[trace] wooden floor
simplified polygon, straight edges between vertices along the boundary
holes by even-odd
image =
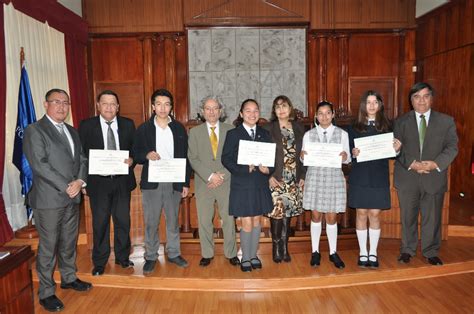
[[[144,277],[142,273],[143,257],[142,248],[136,247],[132,257],[136,267],[124,270],[114,265],[112,257],[103,276],[95,277],[90,275],[91,267],[90,254],[83,245],[79,247],[78,266],[78,275],[80,279],[93,282],[94,287],[91,291],[83,293],[58,289],[57,294],[66,304],[66,313],[96,313],[100,312],[119,313],[146,313],[150,312],[191,313],[263,313],[267,312],[288,313],[309,313],[320,312],[327,313],[368,312],[399,312],[474,313],[474,238],[452,237],[443,243],[440,255],[445,262],[445,266],[431,266],[420,256],[415,257],[409,265],[403,265],[396,262],[399,241],[382,239],[379,252],[381,266],[378,270],[360,269],[356,264],[358,251],[354,250],[345,250],[338,252],[347,264],[344,270],[335,269],[328,260],[327,252],[323,254],[321,266],[315,269],[309,266],[310,253],[292,253],[292,263],[274,264],[269,254],[260,254],[264,266],[262,270],[244,274],[236,267],[231,266],[222,255],[218,255],[206,269],[198,266],[200,255],[184,255],[191,264],[188,268],[182,269],[168,263],[160,256],[155,273],[151,276]],[[42,309],[37,302],[35,306],[37,313],[43,313]],[[34,270],[33,274],[35,283],[38,279]],[[59,274],[55,273],[55,277],[59,284]]]
[[[57,292],[58,297],[62,299],[65,305],[64,313],[298,313],[424,313],[474,313],[474,273],[446,276],[426,279],[338,288],[297,291],[255,293],[165,291],[134,289],[123,289],[99,287],[94,287],[91,291],[83,293],[74,292],[69,290],[61,290]],[[48,313],[41,308],[36,299],[35,308],[37,313]]]

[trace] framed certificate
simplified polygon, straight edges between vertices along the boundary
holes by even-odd
[[[340,154],[343,150],[341,143],[329,143],[309,142],[305,144],[305,148],[304,148],[307,153],[304,157],[303,162],[304,166],[328,167],[333,168],[342,168],[342,158]]]
[[[181,182],[185,182],[186,170],[186,158],[175,158],[172,159],[149,160],[148,177],[148,182],[175,182],[173,183]]]
[[[392,132],[378,135],[363,137],[354,139],[354,146],[359,149],[359,154],[357,157],[357,162],[363,162],[368,161],[389,158],[397,156],[395,150],[393,147],[393,141],[394,137]]]
[[[241,165],[251,165],[258,166],[260,165],[268,167],[274,167],[275,159],[276,148],[276,144],[274,143],[259,142],[255,141],[240,140],[239,144],[238,157],[237,163]]]
[[[89,167],[88,171],[89,175],[127,175],[129,172],[129,165],[124,161],[129,158],[129,151],[125,150],[108,150],[90,149],[89,152]]]

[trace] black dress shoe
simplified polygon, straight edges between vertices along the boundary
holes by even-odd
[[[400,263],[407,264],[410,262],[411,256],[410,254],[406,253],[401,253],[399,257],[398,256],[398,260]]]
[[[153,272],[155,268],[156,262],[156,260],[146,260],[145,258],[145,263],[143,267],[143,274],[146,275],[147,275]]]
[[[436,265],[438,266],[443,265],[443,263],[441,259],[438,257],[437,256],[433,257],[427,258],[428,263],[432,265]]]
[[[312,267],[319,266],[320,264],[320,257],[321,257],[319,252],[318,251],[314,251],[316,252],[313,252],[311,257],[310,264]]]
[[[379,266],[378,257],[375,255],[369,255],[368,266],[372,268],[378,268]]]
[[[360,257],[359,255],[358,263],[357,263],[359,267],[365,268],[369,266],[369,262],[368,257],[367,255],[361,255]],[[365,260],[362,260],[362,258],[365,258]]]
[[[252,266],[251,262],[247,260],[248,261],[242,261],[240,265],[241,271],[244,272],[251,272],[252,270]]]
[[[257,257],[253,258],[250,259],[251,267],[254,269],[260,269],[262,268],[262,264],[261,260]]]
[[[42,299],[39,300],[40,305],[42,305],[45,310],[51,312],[58,312],[63,310],[64,309],[64,305],[60,299],[55,296],[57,295],[53,295],[46,298]]]
[[[121,261],[115,260],[115,264],[118,265],[119,265],[123,268],[127,268],[135,266],[134,265],[134,264],[131,260],[127,260]]]
[[[345,265],[341,258],[338,256],[337,251],[329,256],[329,260],[333,263],[335,267],[341,269],[345,268]]]
[[[63,289],[72,289],[78,291],[86,291],[91,289],[92,288],[92,284],[87,282],[81,281],[80,279],[76,279],[76,280],[70,283],[61,283],[60,287]]]
[[[102,266],[95,266],[92,271],[92,275],[95,276],[99,276],[104,274],[104,272],[105,268]]]
[[[205,257],[201,258],[200,262],[199,263],[200,266],[204,267],[208,266],[211,262],[213,258],[214,257],[208,258],[203,258]]]
[[[238,257],[237,256],[233,256],[235,257],[229,258],[229,262],[232,266],[236,266],[240,265],[240,261]]]

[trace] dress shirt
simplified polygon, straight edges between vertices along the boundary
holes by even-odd
[[[72,155],[74,158],[74,143],[71,135],[67,127],[64,123],[58,123],[56,122],[50,117],[46,114],[46,116],[55,127],[59,134],[59,125],[62,124],[63,124],[63,130],[67,138],[71,149]]]
[[[426,122],[426,127],[428,127],[429,123],[430,113],[431,115],[431,109],[429,110],[423,114],[425,118]],[[418,130],[419,130],[421,118],[420,117],[421,113],[419,113],[415,111],[416,120],[417,122],[417,126]]]
[[[217,137],[217,138],[219,142],[219,121],[213,126],[215,127],[214,131]],[[209,138],[211,135],[211,124],[210,124],[207,122],[206,122],[208,134],[209,134]]]
[[[254,130],[255,137],[256,135],[256,125],[255,125],[252,127],[247,126],[244,122],[243,124],[242,124],[245,129],[251,138],[252,136],[251,128],[252,129]]]
[[[107,137],[108,129],[109,125],[105,122],[108,122],[100,115],[99,114],[100,123],[103,137],[104,145],[104,149],[108,148]],[[114,135],[116,145],[116,149],[120,151],[120,146],[118,132],[118,126],[116,117],[110,121],[112,122],[110,125]]]
[[[160,156],[161,159],[174,159],[174,145],[173,134],[171,130],[168,125],[164,128],[161,128],[158,124],[155,117],[154,122],[156,133],[156,151]],[[173,120],[168,116],[168,124]]]

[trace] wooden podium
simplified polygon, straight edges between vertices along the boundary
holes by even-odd
[[[0,252],[4,252],[8,251],[11,254],[0,260],[0,313],[34,313],[33,288],[32,283],[31,264],[31,260],[34,254],[30,246],[22,246],[18,247],[0,247]]]

